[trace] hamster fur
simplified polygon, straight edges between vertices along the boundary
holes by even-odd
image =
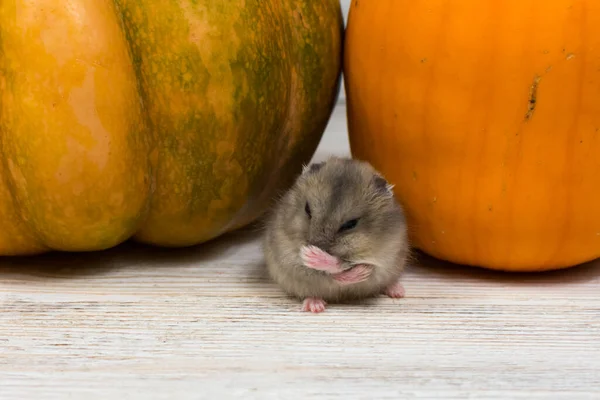
[[[278,202],[266,220],[263,248],[269,276],[287,293],[303,301],[303,310],[317,312],[324,311],[326,302],[340,302],[375,296],[382,293],[392,297],[404,297],[404,291],[400,279],[408,259],[410,251],[407,234],[407,226],[404,211],[394,197],[391,185],[367,162],[346,158],[332,157],[325,161],[307,166],[293,185]],[[344,284],[334,274],[308,267],[305,255],[308,248],[316,249],[336,260],[341,275],[355,268],[369,267],[368,278]]]

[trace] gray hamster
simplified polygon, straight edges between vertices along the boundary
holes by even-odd
[[[269,276],[287,293],[303,301],[302,311],[323,312],[327,303],[340,302],[375,296],[382,293],[395,298],[404,297],[404,288],[399,281],[409,257],[410,250],[404,211],[393,195],[392,186],[369,163],[349,158],[332,157],[325,161],[306,166],[292,187],[286,192],[266,218],[263,248]]]

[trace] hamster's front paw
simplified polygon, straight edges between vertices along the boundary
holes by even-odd
[[[309,297],[305,299],[304,298],[302,309],[302,311],[315,313],[319,313],[324,311],[326,306],[326,302],[323,299],[314,297]]]
[[[405,290],[403,286],[400,282],[395,282],[395,283],[389,286],[384,289],[383,293],[391,298],[403,298],[405,295]]]
[[[347,285],[362,282],[368,279],[372,272],[372,268],[365,264],[361,264],[343,272],[332,275],[332,278],[342,285]]]
[[[340,264],[339,260],[335,257],[315,246],[310,245],[308,246],[303,246],[300,252],[301,259],[306,267],[317,270],[329,273],[338,273],[343,271]]]

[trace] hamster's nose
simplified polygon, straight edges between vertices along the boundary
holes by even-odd
[[[308,241],[310,245],[316,246],[317,247],[326,252],[330,251],[329,250],[330,245],[329,240],[328,240],[324,238],[312,238],[314,239]]]
[[[309,232],[308,237],[308,243],[317,247],[324,251],[328,251],[331,246],[331,239],[327,232],[325,228],[317,225],[318,226],[312,226]]]

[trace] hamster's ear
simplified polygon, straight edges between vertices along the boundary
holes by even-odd
[[[374,183],[376,188],[383,194],[387,196],[392,197],[394,196],[393,190],[394,186],[393,184],[389,184],[384,178],[378,175],[377,174],[374,178]]]
[[[313,173],[318,171],[325,163],[326,162],[322,162],[318,163],[314,163],[309,165],[304,165],[303,167],[302,174]]]

